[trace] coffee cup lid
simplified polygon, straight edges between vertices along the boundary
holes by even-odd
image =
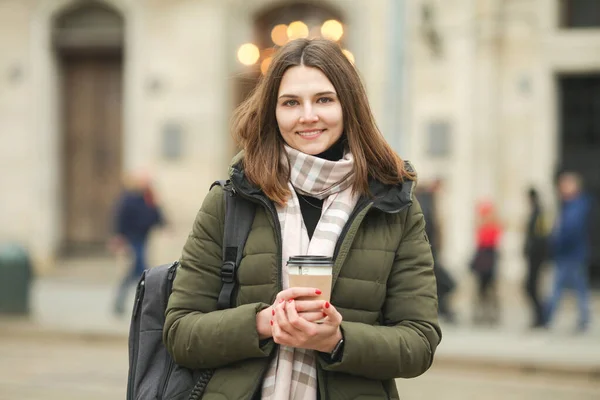
[[[291,256],[286,264],[305,265],[309,264],[312,265],[332,265],[332,258],[327,256],[311,255],[302,255],[298,256]]]

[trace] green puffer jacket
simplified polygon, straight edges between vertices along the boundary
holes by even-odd
[[[317,373],[320,400],[366,399],[399,399],[394,379],[416,377],[430,368],[441,334],[437,319],[436,284],[432,267],[433,261],[424,228],[425,223],[419,204],[413,196],[413,181],[397,186],[386,186],[372,181],[371,190],[373,197],[360,199],[340,237],[334,253],[335,261],[331,302],[343,316],[342,329],[345,340],[343,354],[340,362],[330,363],[323,357],[318,357]],[[232,400],[251,399],[262,384],[262,378],[277,346],[273,341],[260,342],[256,329],[256,313],[273,303],[276,295],[281,289],[281,236],[275,206],[262,192],[251,184],[238,167],[232,167],[229,172],[232,184],[239,195],[259,204],[238,271],[239,284],[235,308],[217,311],[217,299],[221,286],[220,275],[224,221],[224,200],[222,188],[215,186],[207,195],[193,225],[193,229],[185,245],[166,313],[164,340],[169,351],[178,364],[194,369],[203,368],[217,369],[206,389],[204,400]]]

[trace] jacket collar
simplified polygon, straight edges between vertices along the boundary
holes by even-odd
[[[358,203],[366,201],[373,201],[373,207],[387,213],[396,213],[411,205],[413,201],[413,193],[416,185],[416,181],[405,180],[403,183],[396,185],[385,185],[377,180],[372,179],[369,184],[372,197],[362,196]],[[229,178],[236,190],[248,196],[255,197],[266,197],[260,188],[251,183],[246,177],[244,173],[242,164],[243,156],[243,150],[233,158],[230,165],[229,172]],[[410,172],[414,172],[412,165],[407,161],[405,161],[405,168]]]

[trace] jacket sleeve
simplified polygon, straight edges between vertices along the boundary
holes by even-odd
[[[221,286],[220,272],[222,261],[222,246],[225,208],[222,188],[216,186],[208,194],[195,220],[192,231],[185,244],[166,312],[166,318],[163,334],[163,339],[168,350],[176,363],[192,369],[207,368],[215,368],[250,358],[267,357],[273,348],[273,342],[259,343],[259,338],[256,328],[256,313],[270,305],[260,303],[248,304],[225,310],[217,310],[217,301]]]
[[[429,244],[425,235],[425,224],[419,203],[415,200],[406,214],[403,234],[395,255],[394,262],[387,284],[386,298],[382,309],[383,325],[377,326],[353,322],[342,322],[341,327],[345,341],[343,353],[339,362],[329,363],[323,358],[318,359],[325,370],[348,373],[378,380],[415,377],[421,375],[431,366],[436,348],[441,339],[441,332],[437,317],[437,298],[436,283],[433,271],[433,260]]]
[[[554,245],[560,250],[567,251],[571,249],[581,240],[582,232],[585,232],[586,226],[586,222],[588,217],[587,206],[584,200],[580,200],[577,204],[573,205],[568,211],[562,213],[560,218],[559,228],[555,237],[555,241]]]
[[[115,204],[114,209],[114,233],[118,235],[125,235],[128,222],[126,219],[127,214],[126,209],[127,203],[125,194],[121,194]]]

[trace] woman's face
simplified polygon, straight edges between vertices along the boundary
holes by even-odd
[[[276,110],[276,117],[279,129],[284,140],[289,146],[301,152],[312,155],[320,154],[332,146],[341,137],[343,130],[343,114],[341,105],[334,87],[322,71],[317,68],[302,66],[294,66],[285,71],[279,89]]]

